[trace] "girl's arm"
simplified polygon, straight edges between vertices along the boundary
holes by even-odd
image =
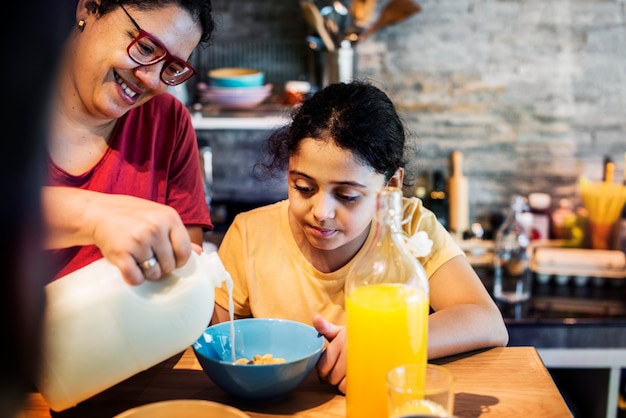
[[[434,311],[429,318],[428,357],[432,359],[487,347],[504,346],[508,343],[508,333],[501,312],[487,291],[485,287],[466,258],[461,255],[453,258],[445,263],[434,273],[429,281],[430,289],[430,304]]]

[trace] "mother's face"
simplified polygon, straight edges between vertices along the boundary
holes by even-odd
[[[201,39],[201,28],[186,10],[174,4],[151,10],[141,10],[129,5],[125,6],[128,16],[120,6],[103,16],[81,11],[81,5],[88,0],[80,0],[77,19],[84,19],[86,23],[83,32],[77,32],[73,37],[69,81],[63,86],[71,91],[61,91],[61,94],[75,94],[87,111],[94,116],[106,119],[120,117],[130,109],[139,106],[155,96],[164,92],[168,86],[161,79],[161,71],[165,61],[160,61],[150,65],[139,65],[128,55],[127,48],[139,33],[129,14],[139,27],[161,43],[171,55],[187,60]]]

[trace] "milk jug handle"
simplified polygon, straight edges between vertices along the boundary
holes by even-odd
[[[209,253],[201,253],[199,257],[200,261],[205,264],[209,273],[209,277],[215,287],[221,287],[223,281],[228,283],[231,279],[230,274],[226,270],[217,252],[213,251]]]

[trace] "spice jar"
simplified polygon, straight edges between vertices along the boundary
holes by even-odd
[[[290,106],[294,106],[299,104],[307,97],[311,90],[311,84],[307,81],[288,81],[285,85],[284,103]]]

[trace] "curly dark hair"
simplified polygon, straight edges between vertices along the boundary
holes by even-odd
[[[212,6],[210,0],[117,0],[100,0],[99,6],[96,2],[95,4],[100,15],[104,15],[116,9],[120,4],[129,5],[141,10],[152,10],[164,7],[170,5],[177,5],[189,12],[195,22],[199,23],[202,29],[200,44],[207,45],[211,38],[215,29],[215,23],[212,16]]]
[[[399,168],[405,166],[404,160],[406,136],[405,128],[390,98],[381,90],[368,82],[356,80],[348,83],[331,84],[316,93],[293,111],[290,124],[273,132],[264,144],[266,160],[255,164],[253,171],[254,178],[261,179],[266,176],[277,178],[287,169],[289,157],[297,152],[302,140],[308,138],[320,141],[332,140],[338,147],[349,151],[362,163],[372,168],[378,173],[383,174],[387,182]]]

